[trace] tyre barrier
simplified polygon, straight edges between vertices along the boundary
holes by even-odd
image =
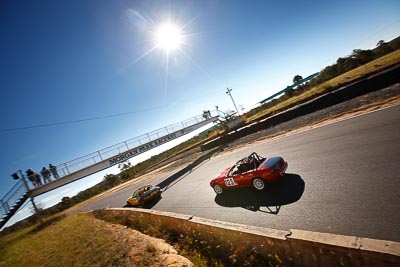
[[[305,103],[299,105],[281,113],[272,116],[258,123],[248,126],[215,139],[202,145],[201,148],[204,151],[228,143],[245,136],[277,125],[314,112],[349,100],[359,96],[373,92],[400,82],[400,64],[391,68],[363,79],[342,87],[334,91],[318,97]]]
[[[193,244],[203,244],[202,250],[208,251],[208,255],[220,257],[221,262],[231,261],[228,265],[239,266],[244,262],[253,266],[258,266],[262,263],[277,266],[307,266],[311,267],[330,266],[338,266],[391,267],[400,266],[400,243],[396,242],[348,236],[297,230],[286,231],[219,221],[175,213],[142,209],[134,209],[114,208],[93,211],[89,212],[96,218],[110,222],[129,226],[144,232],[151,227],[157,231],[167,232],[178,240],[184,240]]]

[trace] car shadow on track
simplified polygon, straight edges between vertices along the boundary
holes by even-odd
[[[158,197],[147,202],[141,206],[141,208],[150,209],[154,207],[162,198],[160,195],[159,197]]]
[[[267,185],[265,189],[261,191],[257,191],[253,188],[240,188],[226,191],[222,194],[215,197],[215,201],[218,205],[226,207],[241,207],[254,212],[258,211],[270,214],[278,214],[280,210],[281,206],[293,203],[300,199],[305,189],[305,184],[302,178],[296,174],[287,174],[278,181]]]
[[[185,167],[179,170],[179,171],[168,177],[157,185],[158,186],[163,189],[163,192],[167,190],[176,183],[182,179],[195,170],[202,164],[204,164],[206,160],[209,160],[212,156],[214,154],[218,152],[223,151],[226,146],[227,145],[223,145],[205,153],[194,161]]]

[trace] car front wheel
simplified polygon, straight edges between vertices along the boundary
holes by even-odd
[[[255,178],[253,181],[253,185],[255,189],[259,190],[263,190],[265,186],[265,182],[261,179],[259,178]]]
[[[221,186],[217,184],[215,185],[214,186],[214,191],[218,194],[222,194],[223,190]]]

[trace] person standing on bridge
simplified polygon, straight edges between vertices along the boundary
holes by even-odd
[[[40,177],[40,174],[39,174],[35,172],[31,169],[28,169],[26,172],[27,175],[29,180],[31,181],[35,188],[36,187],[41,186],[42,184]]]
[[[32,183],[34,187],[37,187],[38,185],[35,178],[34,173],[31,169],[28,169],[26,172],[26,174],[28,178]]]
[[[40,173],[41,173],[42,176],[45,183],[50,182],[52,182],[51,175],[50,171],[47,168],[43,167]]]
[[[55,179],[60,178],[59,174],[58,174],[56,166],[55,166],[51,164],[49,164],[49,168]]]
[[[36,172],[34,172],[34,174],[35,180],[38,186],[40,186],[44,184],[42,183],[40,174]]]

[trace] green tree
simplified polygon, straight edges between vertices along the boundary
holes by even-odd
[[[286,98],[290,98],[294,96],[295,92],[293,89],[287,91],[283,94],[286,96],[288,97]]]
[[[295,75],[293,79],[293,83],[299,82],[299,81],[303,79],[303,77],[299,75]]]
[[[128,161],[126,161],[122,163],[119,163],[118,167],[120,170],[122,172],[131,168],[132,166],[130,162]]]
[[[105,175],[103,180],[107,186],[112,187],[119,184],[120,182],[120,180],[118,176],[113,174],[109,174]]]
[[[376,46],[378,47],[385,44],[385,41],[383,40],[379,40]]]
[[[352,57],[358,61],[359,63],[364,64],[373,60],[374,58],[374,53],[372,50],[368,50],[354,49],[353,52]]]
[[[380,57],[389,53],[395,50],[387,43],[383,41],[385,40],[380,40],[377,44],[377,48],[375,48],[375,51],[376,57]]]
[[[70,197],[63,197],[61,201],[62,208],[65,209],[70,207],[74,204],[73,203]]]

